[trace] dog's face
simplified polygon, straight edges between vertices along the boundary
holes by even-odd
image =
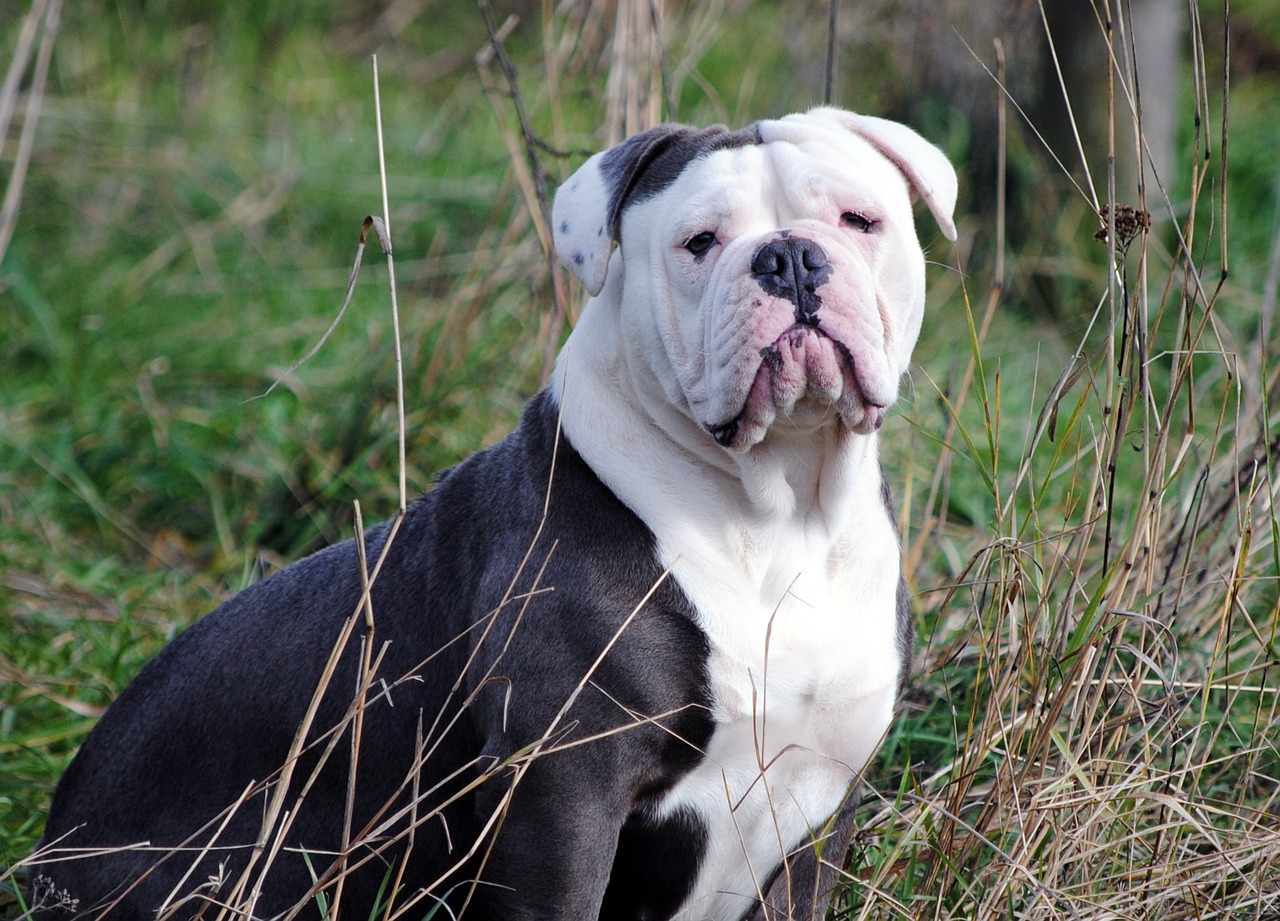
[[[731,132],[664,127],[642,134],[588,161],[556,196],[556,242],[562,257],[593,294],[605,290],[604,301],[620,305],[622,338],[637,393],[679,407],[725,450],[746,451],[772,432],[779,438],[834,424],[862,434],[876,430],[896,394],[920,328],[924,301],[924,260],[911,213],[912,192],[925,198],[950,238],[956,174],[944,156],[907,127],[828,108]],[[608,258],[615,239],[620,250]]]

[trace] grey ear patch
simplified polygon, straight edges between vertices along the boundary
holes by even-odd
[[[594,155],[568,179],[555,196],[552,218],[554,243],[565,265],[594,297],[603,288],[614,243],[620,239],[622,214],[629,205],[657,195],[671,185],[692,161],[714,150],[761,142],[755,127],[732,133],[721,126],[700,130],[681,125],[661,125],[632,137],[605,152]]]

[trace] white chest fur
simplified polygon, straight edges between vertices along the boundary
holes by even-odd
[[[660,551],[695,607],[711,646],[709,669],[715,729],[703,761],[674,788],[662,803],[661,814],[690,809],[708,825],[708,847],[692,894],[676,917],[682,921],[738,918],[764,888],[785,854],[805,843],[842,804],[851,783],[864,768],[890,722],[899,670],[895,616],[900,557],[896,535],[880,496],[875,462],[864,466],[858,487],[858,526],[831,543],[821,527],[743,536],[755,544],[745,566],[732,564],[687,533],[660,538]],[[751,569],[767,560],[767,572]]]

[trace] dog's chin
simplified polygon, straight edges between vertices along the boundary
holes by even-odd
[[[716,442],[730,451],[745,451],[770,438],[816,438],[827,429],[843,430],[864,436],[879,430],[888,407],[867,399],[855,376],[854,360],[847,348],[814,328],[795,326],[785,332],[776,342],[760,351],[760,361],[740,410],[730,419],[705,426]]]
[[[854,401],[833,403],[806,395],[799,400],[789,413],[777,413],[765,437],[792,439],[796,438],[815,437],[828,430],[842,430],[864,435],[877,431],[882,423],[884,415],[883,408],[870,406],[861,401]]]

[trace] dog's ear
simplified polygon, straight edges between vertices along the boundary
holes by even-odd
[[[593,156],[566,181],[556,193],[552,214],[554,244],[562,261],[593,297],[603,288],[614,243],[620,241],[621,213],[629,203],[657,194],[672,182],[690,161],[721,143],[729,134],[719,127],[702,131],[681,125],[662,125],[636,135],[606,151]]]
[[[612,248],[619,236],[621,211],[640,175],[674,137],[689,133],[691,129],[680,126],[662,125],[636,135],[608,150],[593,156],[560,187],[555,196],[552,214],[554,243],[562,262],[582,283],[590,295],[595,296],[603,289]]]
[[[954,167],[943,152],[912,129],[898,122],[871,116],[843,113],[850,121],[845,123],[852,131],[865,139],[904,173],[916,193],[924,200],[947,239],[953,242],[958,238],[953,216],[958,194],[958,181]]]
[[[958,185],[955,169],[943,152],[912,129],[898,122],[871,116],[866,116],[830,107],[819,107],[799,116],[788,116],[801,120],[815,118],[835,123],[863,138],[894,164],[906,177],[914,194],[924,200],[945,236],[952,241],[958,239],[953,217],[957,199]]]

